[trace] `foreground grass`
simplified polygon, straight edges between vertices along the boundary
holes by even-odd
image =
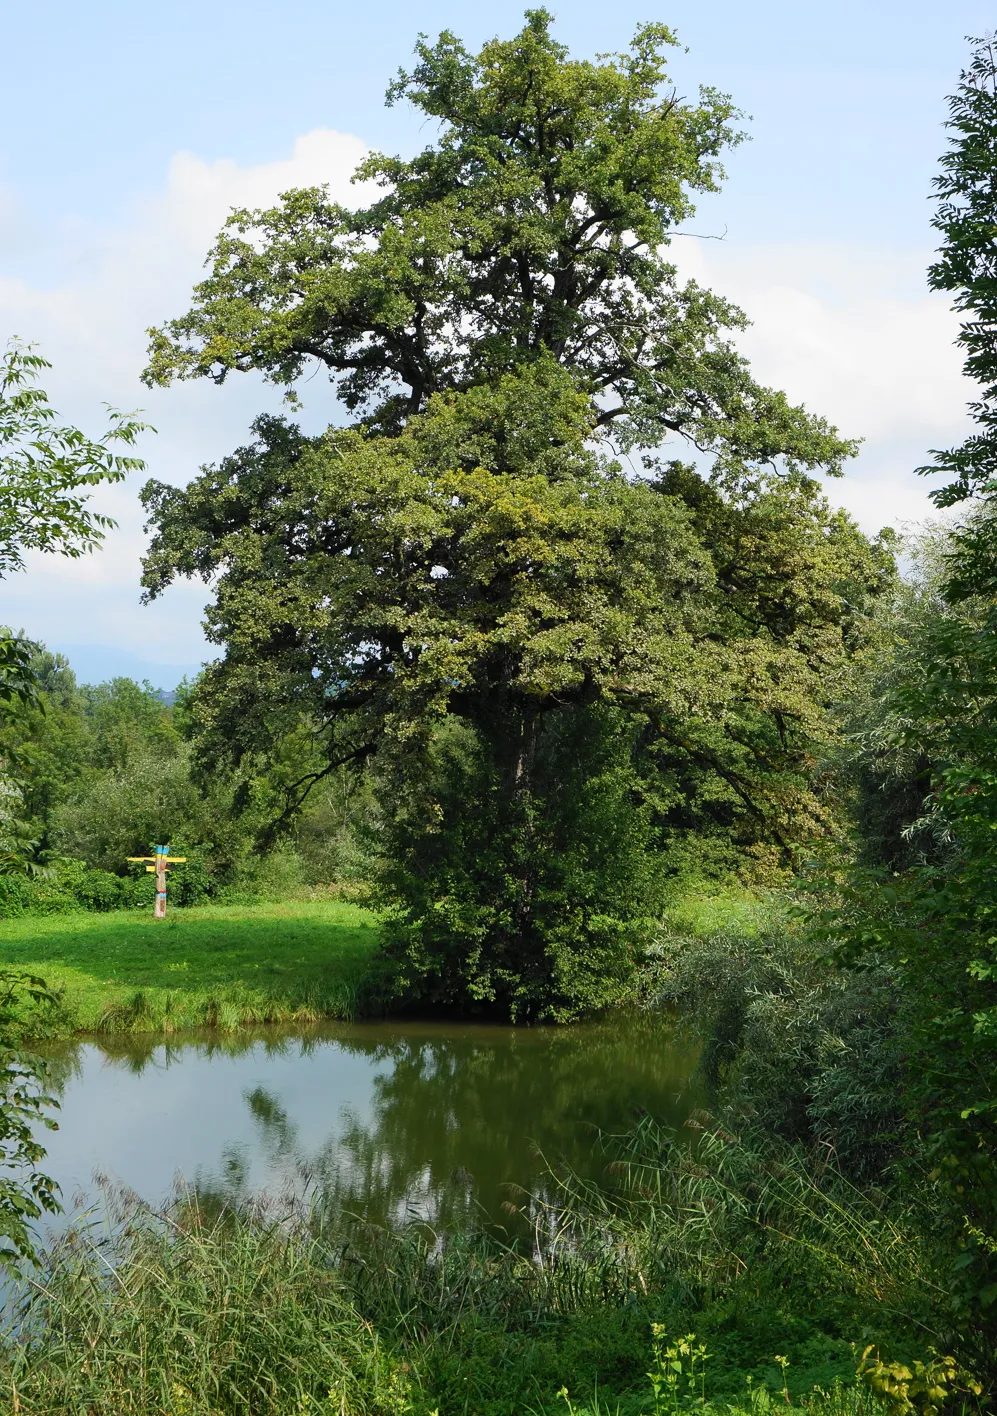
[[[0,1332],[0,1416],[367,1416],[774,1416],[775,1411],[827,1416],[887,1416],[874,1397],[854,1381],[861,1345],[875,1341],[888,1359],[915,1356],[931,1341],[919,1242],[903,1211],[895,1216],[828,1176],[815,1180],[798,1154],[765,1144],[745,1155],[719,1135],[675,1171],[675,1144],[646,1122],[620,1153],[639,1163],[634,1185],[617,1196],[566,1190],[552,1223],[538,1222],[534,1244],[513,1248],[468,1229],[437,1235],[418,1223],[387,1232],[320,1203],[309,1212],[273,1198],[239,1215],[185,1192],[164,1212],[152,1212],[125,1190],[105,1189],[106,1229],[87,1224],[64,1235],[8,1299]],[[654,1172],[670,1195],[655,1194]]]
[[[200,1026],[231,1028],[250,1023],[353,1017],[376,945],[376,921],[370,913],[349,902],[326,901],[203,907],[173,911],[165,921],[155,921],[149,913],[127,912],[26,917],[0,921],[0,967],[18,968],[41,976],[61,997],[52,1025],[55,1036],[84,1031],[169,1031]]]

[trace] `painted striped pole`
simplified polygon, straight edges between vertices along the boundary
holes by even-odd
[[[156,890],[154,910],[154,918],[161,919],[166,917],[167,894],[166,890],[167,872],[168,868],[177,863],[186,863],[187,857],[170,857],[168,845],[155,845],[153,856],[133,857],[126,858],[131,862],[153,862],[145,866],[147,873],[156,873]]]

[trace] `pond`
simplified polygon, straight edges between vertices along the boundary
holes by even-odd
[[[444,1023],[380,1022],[155,1038],[129,1034],[77,1041],[51,1049],[62,1106],[58,1131],[49,1137],[46,1168],[61,1184],[67,1208],[90,1201],[96,1171],[156,1204],[181,1180],[217,1197],[234,1199],[267,1192],[325,1193],[354,1212],[390,1224],[416,1216],[441,1224],[468,1206],[493,1224],[510,1225],[510,1204],[546,1189],[551,1167],[565,1164],[593,1180],[605,1176],[607,1159],[598,1134],[624,1130],[644,1112],[680,1124],[696,1103],[694,1048],[661,1016],[620,1016],[598,1023],[565,1028],[522,1028]]]

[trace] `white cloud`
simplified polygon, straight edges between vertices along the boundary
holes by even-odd
[[[974,387],[961,374],[961,357],[954,342],[959,325],[946,297],[928,291],[925,272],[932,253],[871,246],[809,243],[741,248],[683,240],[675,243],[679,269],[738,303],[752,320],[752,327],[737,339],[761,381],[785,390],[791,399],[828,418],[847,436],[865,439],[844,480],[827,483],[831,500],[850,509],[868,531],[933,515],[927,491],[938,482],[914,476],[914,468],[928,461],[928,449],[961,440],[969,427],[965,407]]]
[[[159,435],[146,437],[142,449],[152,476],[183,482],[203,463],[225,454],[246,437],[249,422],[263,407],[278,408],[280,396],[253,378],[237,378],[223,388],[183,385],[167,391],[143,389],[138,378],[145,362],[146,328],[186,309],[209,246],[232,207],[266,205],[289,188],[327,184],[334,199],[348,204],[366,196],[349,178],[367,150],[359,138],[320,129],[298,138],[289,158],[244,169],[230,160],[207,162],[187,152],[174,156],[163,191],[139,197],[115,226],[97,231],[75,224],[51,236],[44,265],[58,273],[55,281],[33,280],[25,275],[0,277],[0,334],[16,334],[36,342],[54,366],[45,383],[61,414],[93,433],[105,426],[103,404],[143,409]],[[100,489],[94,503],[120,523],[98,555],[75,561],[33,555],[26,572],[0,586],[0,615],[50,643],[107,643],[167,663],[190,663],[205,652],[199,625],[205,593],[201,586],[179,586],[160,604],[144,608],[138,604],[139,561],[145,542],[135,491],[141,476],[124,485]],[[316,412],[332,416],[332,403],[315,384]],[[6,211],[15,211],[13,203],[0,204],[0,228]]]
[[[334,199],[349,203],[362,197],[363,190],[350,184],[350,177],[366,150],[360,139],[328,130],[317,130],[299,138],[289,159],[243,169],[230,160],[206,162],[189,153],[177,153],[170,165],[164,191],[138,198],[116,227],[99,230],[71,224],[52,238],[48,259],[61,278],[50,284],[22,278],[0,278],[0,320],[5,327],[41,343],[58,366],[54,380],[67,385],[75,397],[134,400],[141,392],[137,379],[144,363],[146,327],[186,308],[191,285],[200,277],[207,250],[232,207],[265,205],[289,188],[327,184]]]
[[[239,444],[256,412],[279,406],[279,395],[253,376],[238,377],[222,388],[196,384],[149,392],[139,384],[148,326],[185,310],[208,248],[231,207],[265,205],[287,188],[327,183],[335,199],[352,203],[367,196],[349,180],[366,149],[358,137],[318,129],[298,139],[288,158],[251,167],[181,152],[174,157],[161,189],[140,194],[116,221],[101,230],[74,223],[41,239],[11,192],[0,192],[0,249],[10,273],[0,276],[0,330],[37,341],[55,366],[46,384],[63,416],[96,433],[103,425],[103,401],[128,409],[143,407],[160,434],[142,447],[152,475],[179,482]],[[868,530],[929,515],[928,484],[911,475],[929,448],[961,439],[966,428],[964,407],[971,390],[962,378],[953,341],[957,326],[944,298],[928,294],[923,274],[931,253],[862,244],[772,243],[753,247],[683,238],[673,247],[681,269],[740,304],[755,322],[741,340],[758,376],[866,441],[845,482],[828,484],[831,498],[853,511]],[[204,652],[198,622],[206,594],[201,586],[178,586],[153,608],[138,604],[139,561],[144,539],[134,480],[126,487],[102,489],[97,501],[121,523],[99,555],[77,562],[35,557],[27,573],[0,585],[0,616],[53,643],[107,643],[163,663],[190,663]],[[327,422],[336,412],[321,376],[306,387],[309,422]]]

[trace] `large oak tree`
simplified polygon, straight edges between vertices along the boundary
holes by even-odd
[[[150,382],[255,370],[289,390],[310,365],[325,367],[353,424],[312,440],[281,419],[260,420],[255,442],[181,490],[151,483],[144,494],[157,531],[145,573],[151,595],[182,574],[200,574],[217,585],[208,630],[226,650],[199,690],[203,750],[211,762],[257,752],[306,714],[322,747],[322,762],[288,798],[291,812],[312,780],[344,759],[378,754],[392,785],[383,791],[389,886],[401,904],[395,947],[407,988],[449,1003],[470,997],[520,1015],[562,1015],[607,998],[626,974],[638,920],[652,905],[642,862],[665,828],[725,831],[744,847],[784,854],[827,822],[815,781],[824,706],[839,692],[869,598],[890,572],[889,558],[823,501],[814,473],[836,473],[854,448],[825,422],[757,383],[730,339],[746,320],[722,298],[679,278],[666,248],[700,193],[718,187],[721,153],[739,140],[731,100],[708,89],[691,105],[668,88],[664,54],[673,37],[661,24],[640,28],[628,52],[581,63],[554,41],[547,13],[531,10],[521,34],[469,54],[451,34],[417,47],[418,65],[391,85],[389,101],[407,97],[440,127],[436,142],[410,161],[372,155],[357,175],[381,183],[383,197],[358,211],[331,203],[323,189],[289,192],[271,210],[232,213],[189,313],[152,333]],[[642,458],[641,475],[625,475],[612,453]],[[669,438],[697,464],[676,460]]]

